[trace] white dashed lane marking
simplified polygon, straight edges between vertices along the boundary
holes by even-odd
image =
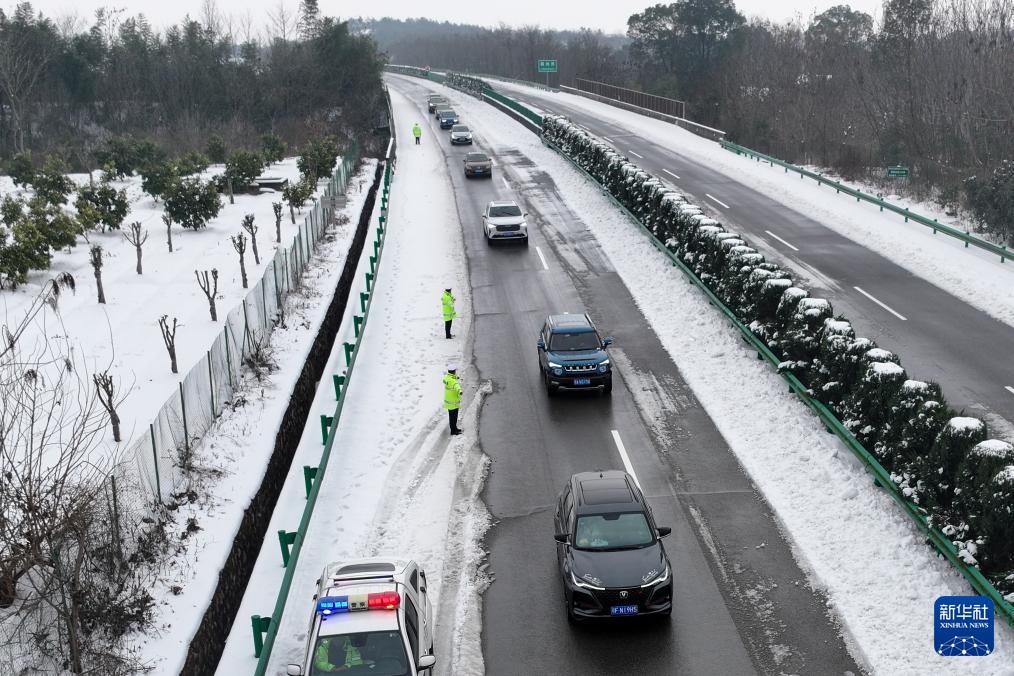
[[[776,235],[769,230],[765,230],[766,233],[794,251],[799,251],[799,249],[777,235]]]
[[[854,286],[853,288],[860,293],[903,321],[907,321],[907,318],[899,313],[858,286]]]

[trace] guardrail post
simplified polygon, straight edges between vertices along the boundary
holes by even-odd
[[[328,436],[329,428],[333,424],[334,420],[334,416],[329,416],[325,414],[321,414],[320,417],[322,436],[322,443],[326,444]]]
[[[283,530],[279,530],[278,535],[283,561],[283,566],[287,566],[290,558],[290,548],[296,539],[297,533]]]
[[[360,295],[361,310],[364,314],[366,313],[367,303],[369,299],[369,293],[361,292]]]
[[[909,209],[906,207],[904,208],[905,214],[904,222],[906,222],[907,223],[909,219],[908,213]]]
[[[303,471],[307,498],[309,497],[313,483],[318,472],[319,467],[312,467],[304,464]]]
[[[358,338],[360,334],[361,329],[363,322],[363,317],[358,315],[354,315],[353,319],[354,329],[355,336]]]
[[[374,248],[374,255],[379,256],[379,246],[380,242],[375,240],[373,244]]]
[[[375,269],[377,260],[375,256],[370,256],[369,261],[370,259],[370,270],[371,274],[375,273]]]
[[[345,342],[343,344],[345,353],[346,365],[350,365],[355,346],[353,343]]]
[[[251,616],[254,645],[254,654],[255,658],[260,658],[263,648],[263,638],[270,628],[271,621],[271,617],[263,617],[258,615]]]
[[[336,400],[340,400],[342,395],[342,389],[346,381],[346,375],[333,375],[333,382],[335,390],[336,396]]]
[[[366,273],[366,286],[367,292],[372,292],[372,284],[374,277],[374,273]],[[375,243],[375,250],[376,248],[376,241]]]

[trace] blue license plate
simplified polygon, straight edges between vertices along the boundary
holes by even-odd
[[[638,605],[632,605],[612,606],[610,610],[611,615],[634,615],[638,614]]]
[[[577,386],[586,386],[591,384],[591,378],[575,378],[574,383]],[[636,610],[636,605],[635,608]]]

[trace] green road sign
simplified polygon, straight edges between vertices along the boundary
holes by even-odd
[[[557,64],[557,60],[541,59],[537,63],[538,72],[543,73],[558,72]]]
[[[886,177],[893,177],[908,178],[910,174],[909,168],[902,166],[889,166],[886,171]]]

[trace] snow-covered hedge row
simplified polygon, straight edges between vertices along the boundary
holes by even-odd
[[[420,77],[425,79],[429,79],[429,70],[424,68],[410,66],[392,65],[388,65],[385,69],[389,71],[411,76]]]
[[[445,84],[480,97],[483,93],[492,88],[484,80],[475,77],[454,73],[446,73]]]
[[[937,384],[910,379],[897,356],[855,333],[848,320],[835,314],[829,300],[810,297],[808,291],[795,284],[790,272],[768,261],[742,237],[727,231],[676,190],[672,190],[609,147],[560,116],[546,116],[542,134],[600,182],[622,204],[691,269],[783,360],[781,368],[793,371],[817,399],[826,404],[890,473],[905,496],[914,503],[954,542],[966,562],[979,566],[999,590],[1014,600],[1014,447],[1008,442],[988,439],[984,421],[958,415],[947,405]]]

